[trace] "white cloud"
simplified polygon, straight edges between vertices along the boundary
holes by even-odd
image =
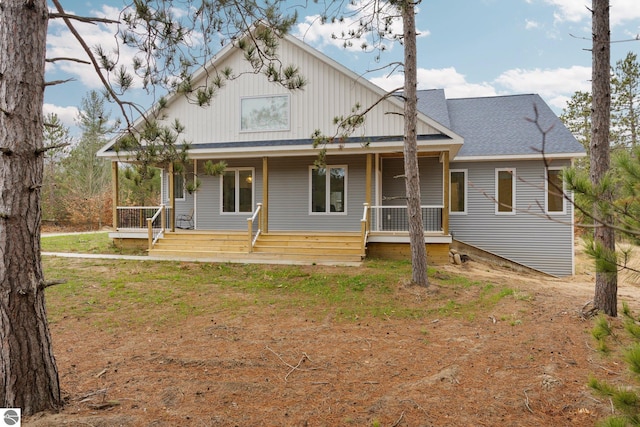
[[[51,104],[44,103],[43,108],[43,112],[45,116],[52,113],[56,114],[63,124],[68,127],[72,127],[76,125],[76,119],[79,112],[78,108],[71,106],[67,107],[63,107]]]
[[[513,94],[532,93],[540,94],[556,111],[562,110],[572,95],[577,91],[589,91],[591,72],[589,67],[574,66],[569,68],[549,69],[544,70],[538,69],[531,70],[515,69],[504,72],[493,81],[487,82],[474,83],[467,81],[466,76],[458,72],[452,67],[440,69],[426,69],[422,68],[418,70],[418,89],[445,89],[447,98],[479,97]],[[401,88],[403,84],[403,74],[395,74],[389,77],[385,76],[372,78],[372,82],[388,91]]]
[[[132,64],[136,51],[128,47],[119,44],[115,34],[117,29],[115,24],[91,24],[73,21],[73,25],[82,37],[86,45],[93,51],[97,46],[101,46],[107,54],[117,55],[118,63],[128,67]],[[60,20],[52,20],[49,26],[49,31],[47,37],[47,54],[48,58],[59,57],[65,57],[88,61],[88,56],[82,47],[64,23]],[[102,89],[103,85],[93,66],[70,61],[60,61],[47,65],[48,79],[51,79],[50,75],[56,73],[54,79],[66,79],[71,78],[79,81],[88,89]],[[94,10],[90,12],[91,16],[115,20],[119,18],[120,9],[104,5],[100,10]],[[134,87],[140,87],[139,82],[134,82]]]
[[[485,96],[492,96],[496,95],[495,89],[488,83],[471,83],[466,81],[466,77],[455,70],[455,68],[450,67],[442,69],[427,69],[421,68],[417,70],[418,84],[418,89],[422,90],[427,89],[444,89],[448,98],[474,97]],[[373,83],[388,91],[403,87],[404,78],[402,74],[395,74],[389,77],[378,77],[370,79]]]
[[[637,0],[611,0],[611,8],[610,13],[611,25],[614,26],[619,25],[632,20],[640,19],[640,8]]]
[[[540,24],[536,21],[535,21],[527,19],[525,21],[525,29],[529,30],[539,28]]]
[[[573,66],[568,68],[548,69],[535,69],[531,70],[517,69],[508,70],[501,74],[494,82],[510,93],[537,93],[547,99],[551,99],[561,95],[570,95],[579,90],[585,91],[590,90],[591,67]]]
[[[74,58],[87,61],[88,57],[80,44],[61,20],[52,20],[47,37],[47,54],[48,58],[60,57]],[[96,46],[101,45],[106,52],[112,52],[117,45],[114,34],[116,30],[115,25],[100,24],[96,25],[73,21],[73,25],[82,37],[88,47],[93,50]],[[47,65],[47,72],[52,73],[57,71],[59,78],[72,78],[78,80],[90,89],[101,88],[101,83],[92,66],[69,61],[60,61]],[[119,9],[103,5],[101,11],[91,11],[92,16],[113,19],[118,19]],[[132,53],[127,49],[120,49],[120,59],[122,63],[131,63]]]
[[[569,68],[547,69],[543,70],[539,69],[529,70],[517,69],[509,70],[501,74],[493,83],[499,88],[501,93],[536,93],[543,97],[553,108],[559,111],[565,108],[567,102],[576,91],[590,91],[591,87],[591,68],[582,66],[573,66]]]
[[[546,3],[559,9],[554,14],[556,22],[579,22],[585,20],[591,21],[591,13],[589,9],[592,3],[587,0],[582,1],[576,0],[545,0]],[[612,27],[640,18],[640,7],[638,7],[638,0],[611,0],[610,7],[610,22]]]
[[[545,0],[545,2],[559,9],[554,13],[554,17],[557,22],[563,22],[567,21],[572,22],[579,22],[586,18],[590,18],[590,13],[587,7],[587,3],[583,1],[569,0]]]

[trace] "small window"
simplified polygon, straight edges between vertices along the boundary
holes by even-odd
[[[516,189],[515,174],[515,169],[496,169],[496,214],[515,214]]]
[[[250,213],[253,209],[253,169],[227,169],[222,176],[221,183],[222,189],[221,193],[222,201],[222,213]]]
[[[547,169],[546,190],[546,209],[547,213],[565,213],[564,192],[562,173],[562,169],[554,168],[552,169]]]
[[[281,95],[277,96],[249,97],[241,98],[241,131],[251,132],[262,131],[274,131],[289,130],[290,108],[288,95]]]
[[[467,185],[466,180],[467,170],[450,170],[450,189],[449,193],[450,197],[450,201],[449,205],[451,214],[461,214],[466,213],[467,195]]]
[[[310,170],[310,201],[311,205],[310,209],[311,213],[317,214],[322,213],[329,214],[346,212],[346,176],[347,170],[346,166],[328,166],[324,168],[311,167]]]
[[[185,200],[185,182],[184,175],[182,174],[174,174],[174,182],[173,180],[174,188],[174,199],[177,200]]]

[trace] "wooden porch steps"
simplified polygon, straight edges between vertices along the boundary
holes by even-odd
[[[327,263],[336,264],[345,263],[353,263],[362,261],[361,237],[359,233],[282,232],[277,232],[260,235],[251,253],[250,251],[247,232],[215,232],[181,231],[173,233],[167,233],[156,244],[148,255],[169,258],[190,258],[202,260],[210,259],[223,261],[230,260],[262,262]]]
[[[243,253],[247,252],[248,240],[247,233],[237,232],[186,232],[182,231],[174,233],[169,232],[165,234],[163,238],[159,239],[150,253],[150,255],[158,256],[163,254],[170,255],[186,255],[191,252],[196,253],[202,252],[213,253],[221,252],[230,253]]]

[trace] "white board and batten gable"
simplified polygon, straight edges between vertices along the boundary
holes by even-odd
[[[295,65],[307,83],[303,89],[292,91],[268,80],[262,73],[254,73],[245,59],[243,51],[229,44],[213,59],[208,68],[221,70],[230,67],[237,78],[228,81],[217,93],[209,106],[199,107],[180,95],[170,95],[165,113],[168,124],[177,119],[185,126],[184,139],[191,144],[190,158],[206,158],[209,153],[223,154],[227,157],[245,157],[259,153],[267,155],[295,155],[312,153],[311,136],[318,129],[327,136],[336,133],[335,116],[349,116],[356,103],[364,109],[377,103],[367,114],[363,125],[351,137],[387,139],[385,143],[377,146],[378,152],[402,149],[404,126],[402,101],[392,96],[380,102],[387,92],[294,37],[289,35],[280,40],[278,59],[284,66]],[[443,151],[448,150],[454,155],[462,144],[462,138],[454,132],[423,114],[418,112],[417,135],[435,135],[419,142],[421,150]],[[244,109],[275,102],[282,110],[277,128],[252,130],[241,122]],[[208,75],[204,68],[194,74],[194,88]],[[362,144],[353,144],[352,150],[366,152]],[[345,149],[334,144],[329,146],[329,150]],[[101,155],[110,157],[109,150],[102,149]],[[295,145],[284,141],[299,141]],[[250,142],[262,142],[258,147]]]

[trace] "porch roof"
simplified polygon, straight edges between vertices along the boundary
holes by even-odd
[[[313,139],[305,139],[242,141],[192,143],[188,154],[192,159],[209,157],[212,155],[233,158],[251,157],[260,156],[275,157],[309,155],[317,155],[319,149],[313,147]],[[403,152],[403,135],[394,135],[392,136],[362,137],[353,137],[337,140],[327,145],[327,154],[337,155],[341,154],[382,153]],[[451,136],[441,134],[434,134],[418,135],[417,139],[419,151],[449,151],[451,157],[455,157],[462,145],[462,141],[454,140]],[[113,145],[98,154],[102,157],[106,157],[116,160],[126,159],[128,153],[116,152]]]

